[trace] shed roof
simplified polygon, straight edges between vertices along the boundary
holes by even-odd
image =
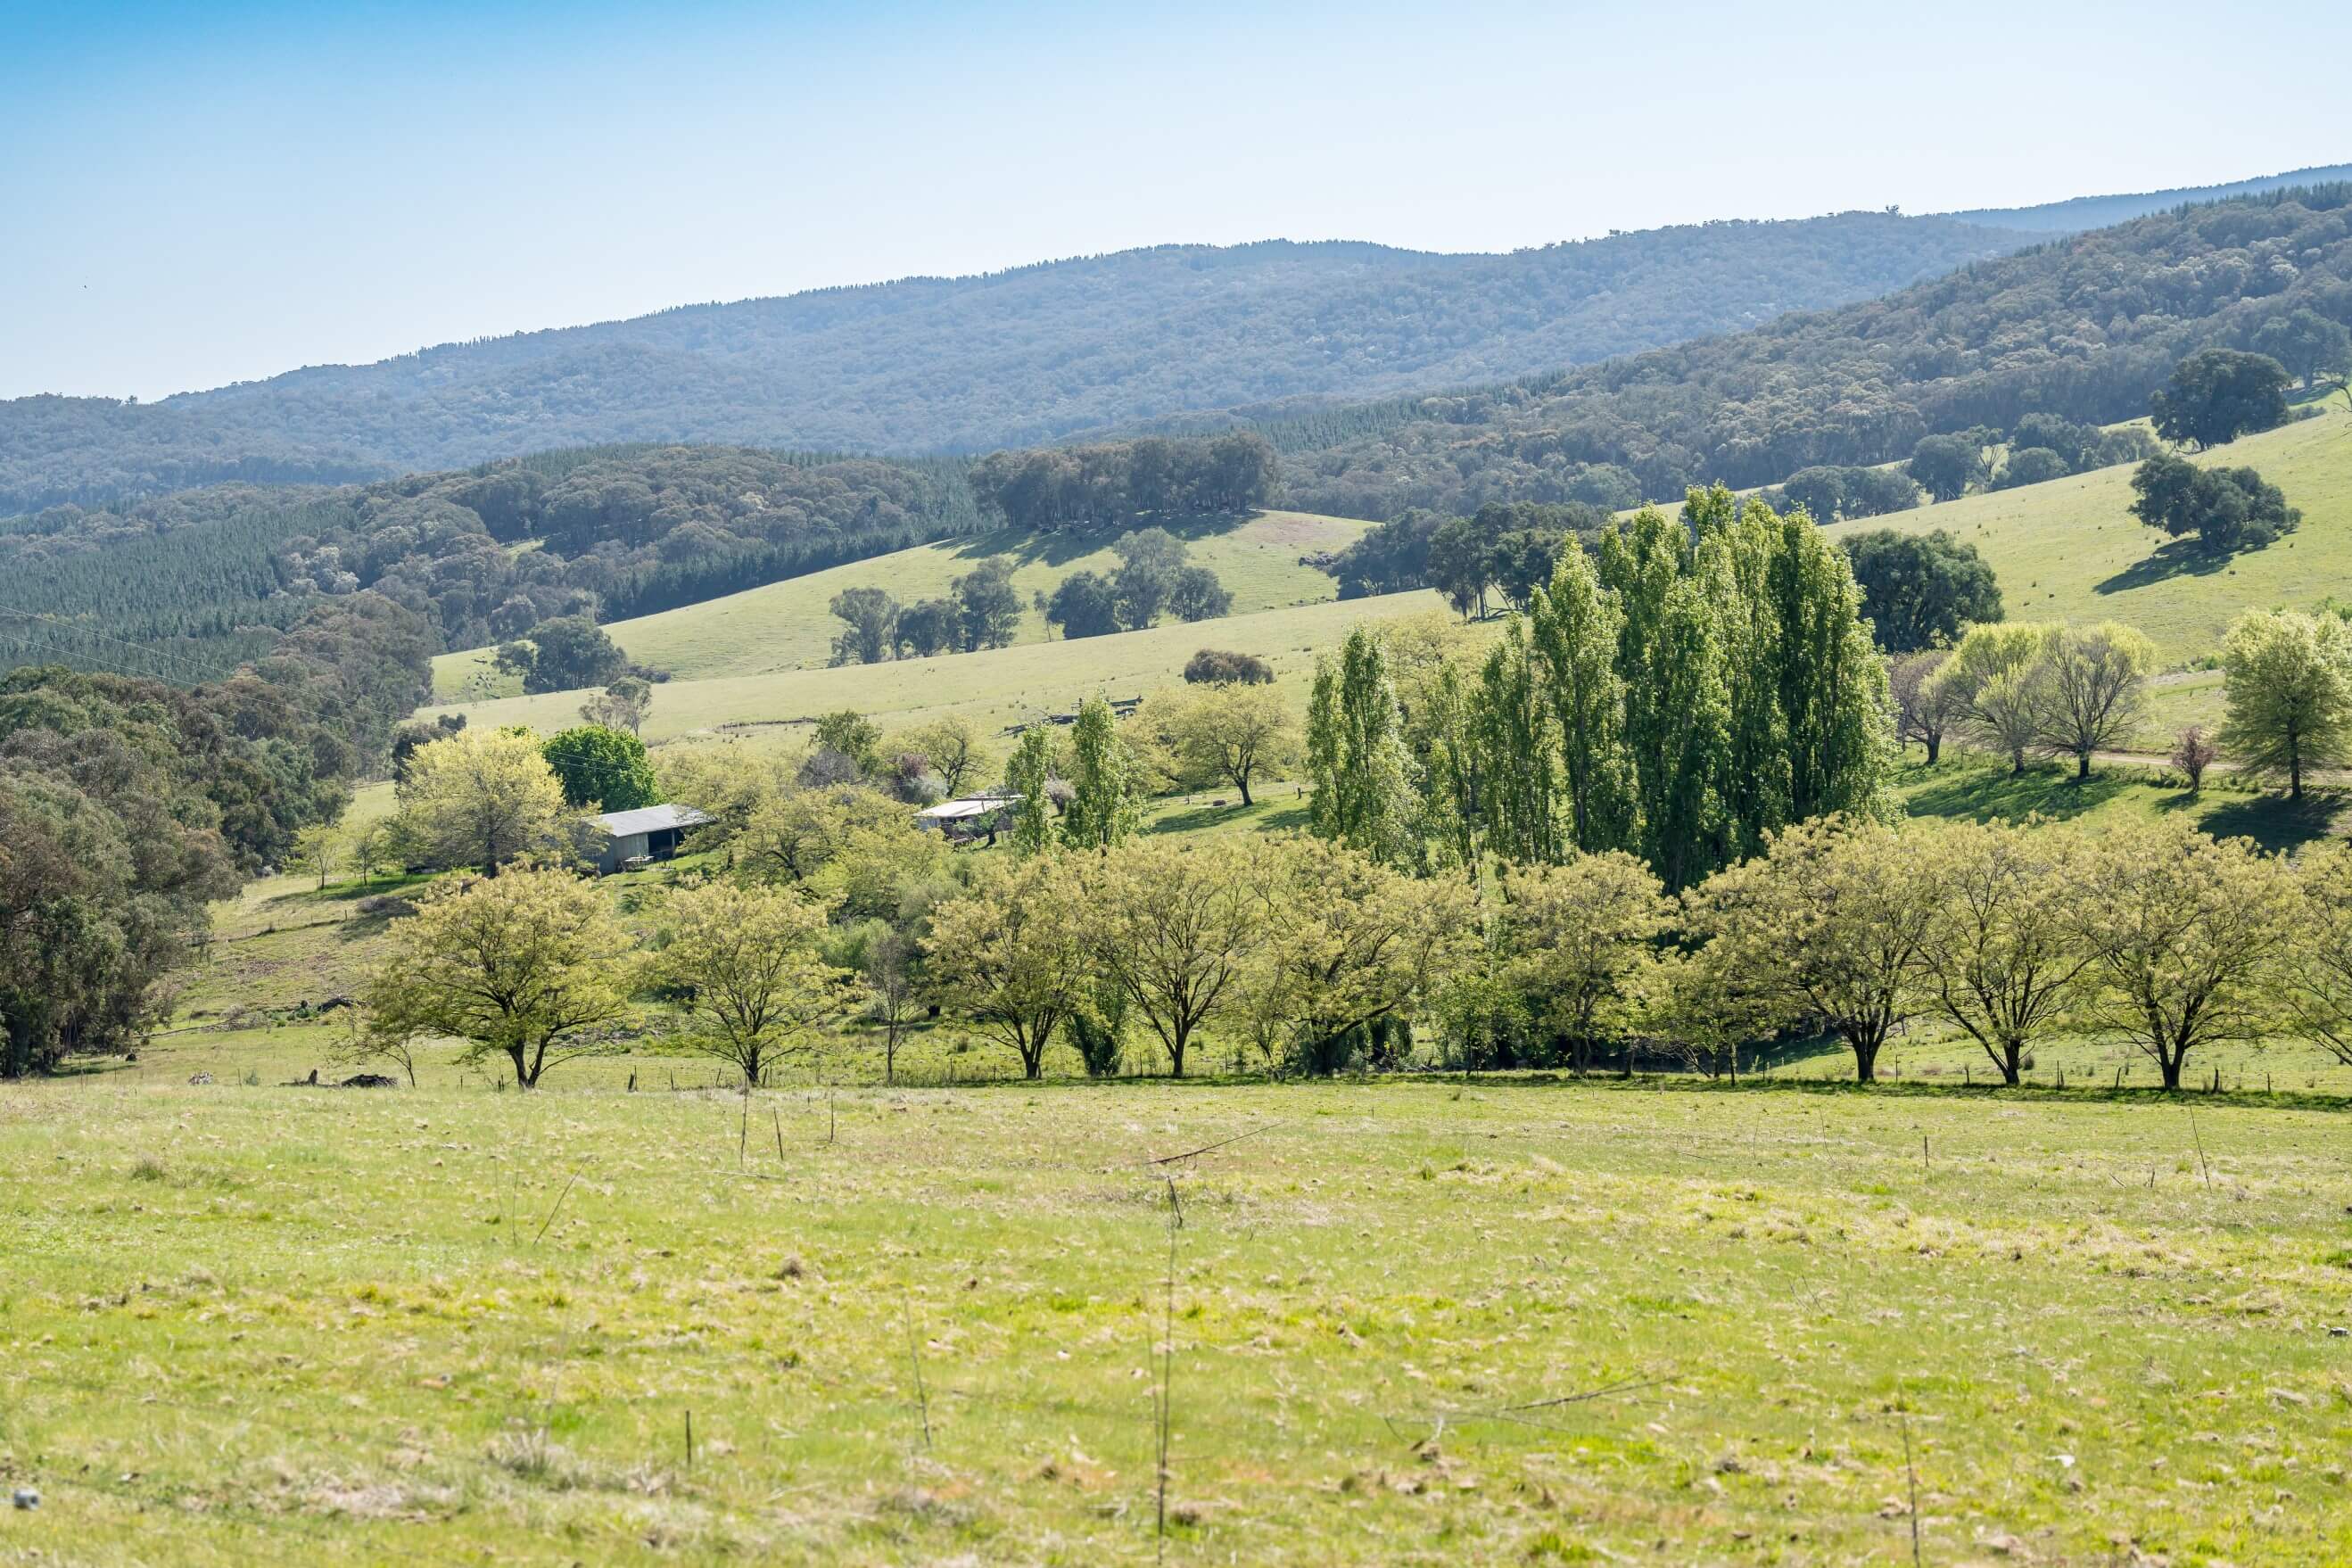
[[[1015,793],[992,791],[982,795],[948,801],[925,809],[917,814],[919,818],[938,821],[959,820],[984,815],[1018,803],[1021,797]]]
[[[668,829],[681,829],[709,823],[713,819],[706,813],[688,805],[667,804],[599,816],[595,820],[605,832],[615,838]]]

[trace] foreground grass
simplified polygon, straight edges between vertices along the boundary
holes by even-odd
[[[0,1561],[1140,1561],[1153,1554],[1154,1399],[1172,1305],[1170,1562],[1904,1562],[1912,1554],[1907,1423],[1924,1561],[2325,1563],[2352,1555],[2346,1321],[2345,1119],[2324,1111],[2170,1104],[1407,1081],[1293,1087],[1111,1086],[762,1094],[748,1109],[733,1095],[621,1093],[606,1070],[537,1095],[187,1086],[168,1042],[130,1073],[0,1089],[0,1215],[12,1242],[0,1297],[0,1469],[45,1493],[37,1513],[0,1515]],[[274,1080],[300,1058],[260,1047],[255,1062]],[[1171,1179],[1183,1215],[1168,1275]],[[1197,1159],[1144,1163],[1248,1133]]]

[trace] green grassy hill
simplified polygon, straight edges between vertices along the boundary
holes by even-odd
[[[774,725],[852,707],[892,728],[945,711],[962,712],[992,729],[1043,710],[1067,710],[1098,689],[1124,698],[1176,680],[1192,653],[1206,646],[1266,658],[1304,708],[1304,680],[1315,651],[1335,647],[1353,625],[1443,608],[1435,593],[1419,592],[1344,602],[1329,601],[1076,641],[1028,642],[1000,649],[865,666],[791,669],[671,681],[656,687],[644,737],[652,744],[725,725]],[[546,731],[575,722],[582,692],[505,697],[427,711],[464,711],[473,723],[526,723]]]
[[[2300,530],[2271,547],[2211,563],[2199,560],[2130,516],[2130,466],[2118,466],[2010,490],[1981,493],[1903,513],[1832,525],[1832,537],[1882,527],[1914,533],[1939,528],[1977,547],[1996,570],[2010,619],[2085,621],[2114,618],[2137,626],[2156,640],[2168,662],[2185,666],[2214,653],[2230,621],[2247,607],[2307,607],[2352,585],[2352,420],[2337,404],[2313,417],[2193,457],[2200,464],[2254,467],[2305,513]]]
[[[897,552],[608,626],[609,632],[632,658],[690,681],[824,668],[841,624],[827,608],[834,595],[845,588],[878,584],[904,602],[946,594],[950,581],[992,555],[1009,555],[1016,564],[1014,580],[1024,599],[1080,571],[1109,572],[1118,563],[1109,549],[1116,534],[1000,531]],[[1370,525],[1356,521],[1269,510],[1239,523],[1221,518],[1171,530],[1189,543],[1193,563],[1215,571],[1234,597],[1237,616],[1331,599],[1332,578],[1300,557],[1345,548]],[[436,694],[446,700],[514,693],[518,685],[490,670],[488,648],[445,654],[435,662]],[[1050,633],[1042,616],[1031,609],[1022,617],[1021,642],[1044,642]]]

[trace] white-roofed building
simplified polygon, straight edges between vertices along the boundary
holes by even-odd
[[[625,868],[630,862],[666,858],[675,854],[685,833],[713,819],[695,807],[672,804],[600,815],[594,820],[606,835],[606,842],[598,855],[598,873],[606,874]]]

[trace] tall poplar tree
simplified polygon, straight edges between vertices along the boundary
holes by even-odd
[[[1099,691],[1082,704],[1073,731],[1071,750],[1072,797],[1062,822],[1063,839],[1076,848],[1106,849],[1118,846],[1134,830],[1139,815],[1139,766],[1128,744],[1117,734],[1116,721],[1107,700]]]
[[[1417,800],[1412,759],[1402,739],[1402,717],[1381,644],[1372,632],[1360,626],[1350,632],[1338,660],[1319,659],[1310,699],[1308,723],[1308,767],[1314,789],[1310,821],[1317,835],[1354,847],[1391,865],[1408,858],[1413,843]]]
[[[1560,747],[1560,784],[1566,815],[1565,836],[1573,847],[1587,854],[1631,847],[1634,841],[1635,795],[1632,766],[1625,742],[1627,691],[1616,667],[1624,616],[1613,597],[1601,588],[1596,570],[1582,549],[1563,550],[1548,589],[1538,588],[1531,597],[1528,614],[1530,637]]]
[[[1560,859],[1561,844],[1556,813],[1555,766],[1557,740],[1528,639],[1526,622],[1515,614],[1482,667],[1474,705],[1475,739],[1487,784],[1487,817],[1490,845],[1504,860],[1518,864],[1552,864]]]

